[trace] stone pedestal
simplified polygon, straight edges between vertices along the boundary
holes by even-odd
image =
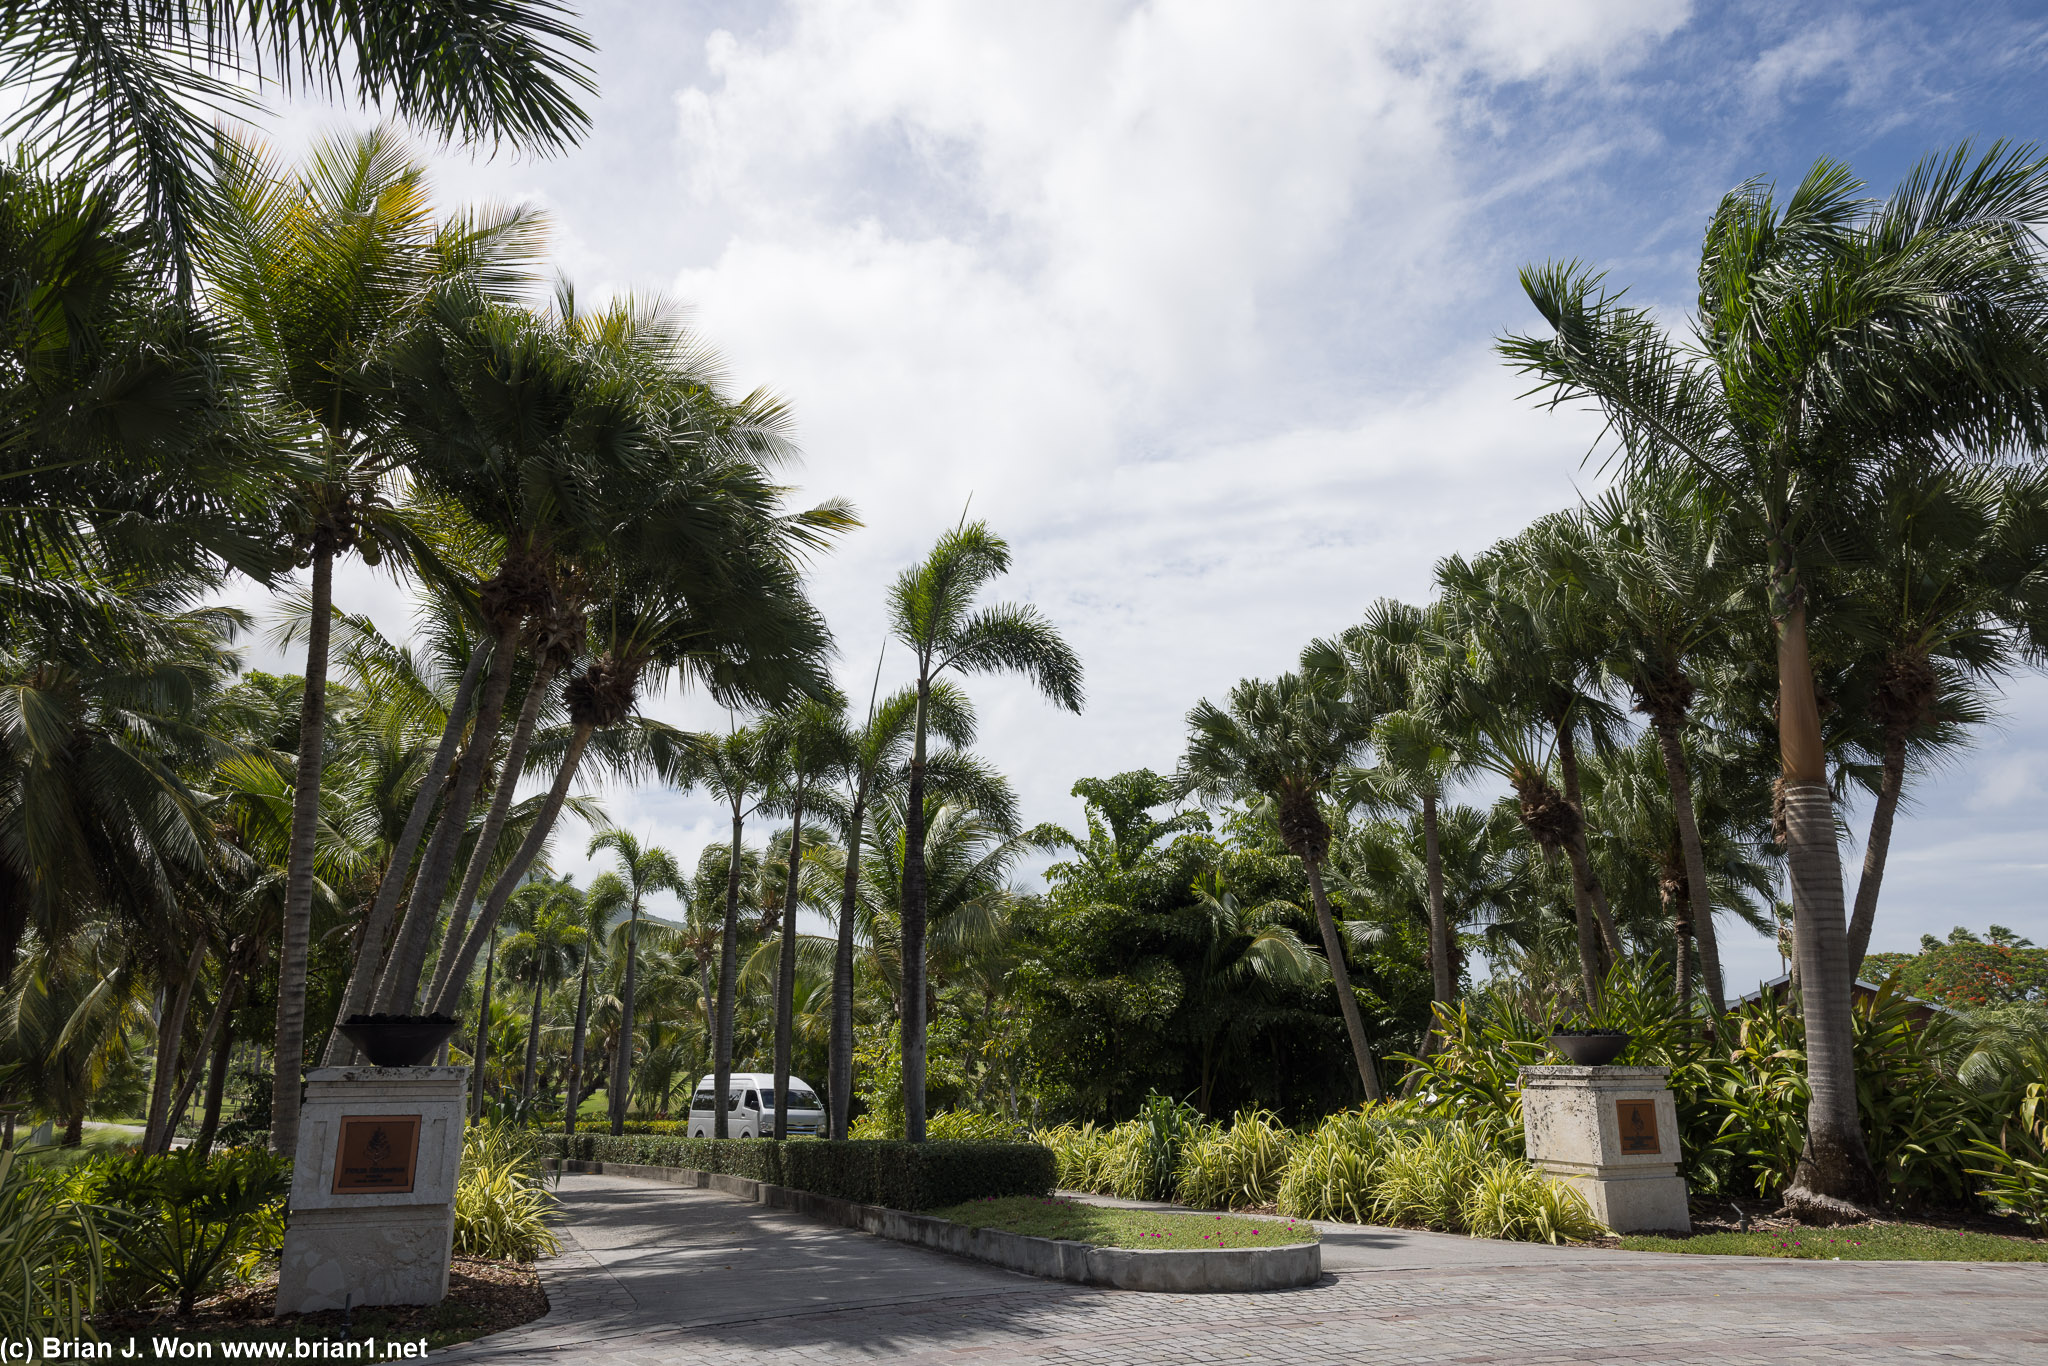
[[[1686,1187],[1677,1170],[1680,1153],[1675,1105],[1664,1068],[1608,1066],[1533,1066],[1520,1069],[1527,1155],[1547,1176],[1571,1185],[1585,1197],[1595,1216],[1617,1232],[1690,1230]]]
[[[310,1074],[300,1124],[276,1307],[278,1313],[301,1313],[352,1306],[437,1303],[446,1295],[453,1232],[454,1198],[464,1131],[467,1067],[319,1068]]]

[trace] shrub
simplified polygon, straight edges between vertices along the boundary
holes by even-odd
[[[465,1255],[529,1261],[542,1254],[558,1252],[561,1243],[547,1225],[559,1204],[548,1187],[547,1140],[529,1130],[501,1124],[478,1124],[467,1128],[455,1197],[454,1250]]]
[[[1527,1162],[1491,1154],[1461,1203],[1461,1219],[1467,1231],[1477,1237],[1556,1243],[1582,1241],[1607,1233],[1581,1195],[1569,1186],[1548,1179]]]
[[[1164,1200],[1173,1198],[1182,1149],[1211,1132],[1192,1107],[1156,1093],[1149,1095],[1136,1118],[1107,1130],[1063,1125],[1054,1130],[1042,1131],[1036,1136],[1061,1155],[1059,1179],[1061,1187],[1133,1199]]]
[[[1469,1125],[1456,1123],[1437,1130],[1401,1136],[1386,1144],[1374,1173],[1372,1202],[1377,1221],[1454,1232],[1467,1231],[1464,1214],[1465,1200],[1496,1153],[1489,1149],[1478,1131]]]
[[[927,1139],[933,1141],[978,1142],[1010,1142],[1029,1141],[1028,1127],[996,1115],[969,1111],[949,1110],[928,1116],[926,1128]],[[901,1140],[903,1135],[902,1114],[872,1109],[854,1121],[848,1130],[850,1138],[856,1140]]]
[[[66,1194],[64,1177],[23,1159],[20,1150],[0,1151],[0,1339],[34,1343],[47,1335],[77,1341],[86,1337],[88,1317],[94,1312],[102,1280],[102,1244],[91,1212]]]
[[[1176,1175],[1176,1188],[1179,1201],[1199,1208],[1222,1209],[1265,1205],[1275,1202],[1297,1138],[1271,1111],[1241,1111],[1227,1129],[1218,1125],[1183,1147]]]
[[[1091,1122],[1077,1126],[1071,1123],[1064,1123],[1053,1128],[1032,1131],[1031,1140],[1052,1151],[1056,1159],[1056,1181],[1059,1188],[1082,1191],[1096,1191],[1100,1158],[1108,1133]]]
[[[868,1140],[778,1142],[578,1134],[549,1136],[550,1150],[568,1159],[687,1168],[742,1177],[855,1202],[912,1210],[932,1208],[988,1197],[1047,1194],[1053,1187],[1059,1161],[1050,1149],[1035,1143],[928,1141],[922,1144]]]
[[[109,1210],[110,1282],[126,1293],[153,1291],[174,1297],[178,1314],[189,1315],[198,1299],[215,1291],[231,1272],[245,1273],[276,1247],[283,1228],[282,1205],[290,1184],[290,1161],[256,1148],[239,1148],[205,1159],[191,1148],[157,1156],[131,1155],[94,1162],[77,1178],[90,1199]]]

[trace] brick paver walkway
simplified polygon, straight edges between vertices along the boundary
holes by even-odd
[[[441,1354],[447,1362],[615,1362],[633,1366],[862,1361],[1014,1363],[1269,1362],[1298,1366],[1344,1363],[1712,1363],[1716,1366],[1951,1361],[2048,1363],[2048,1264],[1808,1262],[1561,1252],[1548,1258],[1515,1246],[1490,1266],[1483,1245],[1418,1239],[1411,1266],[1389,1267],[1385,1239],[1367,1262],[1341,1256],[1319,1286],[1259,1295],[1166,1296],[1049,1283],[772,1212],[722,1196],[611,1177],[567,1177],[562,1192],[570,1217],[564,1256],[542,1265],[553,1308],[545,1320]]]

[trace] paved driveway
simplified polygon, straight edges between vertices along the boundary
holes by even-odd
[[[2048,1264],[1834,1263],[1661,1256],[1495,1244],[1455,1237],[1336,1226],[1319,1286],[1259,1295],[1167,1296],[1051,1283],[766,1210],[720,1194],[605,1176],[568,1176],[561,1187],[570,1218],[563,1256],[542,1265],[553,1311],[538,1323],[439,1354],[447,1362],[600,1362],[645,1366],[852,1361],[1013,1363],[1272,1362],[1298,1366],[1374,1363],[1711,1363],[1718,1366],[1949,1361],[2048,1363]]]

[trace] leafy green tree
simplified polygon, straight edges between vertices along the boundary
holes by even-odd
[[[2038,449],[2048,432],[2048,284],[2034,227],[2048,212],[2048,159],[1999,144],[1980,156],[1966,145],[1918,165],[1886,201],[1870,205],[1845,166],[1822,160],[1781,204],[1771,186],[1754,181],[1727,194],[1709,221],[1699,270],[1700,302],[1686,341],[1673,340],[1654,315],[1607,291],[1599,275],[1573,262],[1524,270],[1523,286],[1554,334],[1505,338],[1501,350],[1550,403],[1596,403],[1630,471],[1693,480],[1761,551],[1777,635],[1782,789],[1805,1028],[1809,1105],[1805,1149],[1787,1197],[1795,1209],[1828,1210],[1830,1201],[1873,1202],[1879,1191],[1858,1115],[1846,926],[1836,824],[1808,640],[1810,599],[1804,573],[1836,509],[1897,461],[1934,468]]]
[[[944,534],[924,560],[904,571],[892,587],[888,602],[891,635],[913,653],[917,706],[904,808],[906,816],[902,901],[903,977],[902,1052],[906,1140],[924,1141],[926,1048],[925,971],[927,915],[925,803],[930,725],[927,714],[933,686],[948,669],[962,674],[1021,673],[1048,699],[1078,714],[1082,704],[1080,661],[1036,608],[1011,604],[975,607],[980,591],[1010,568],[1010,552],[1007,543],[976,521]]]
[[[1945,941],[1925,934],[1918,954],[1889,953],[1868,955],[1872,978],[1896,983],[1906,994],[1953,1008],[1973,1010],[2025,1002],[2048,1002],[2048,951],[2005,927],[1992,924],[1982,938],[1961,926],[1952,930]]]

